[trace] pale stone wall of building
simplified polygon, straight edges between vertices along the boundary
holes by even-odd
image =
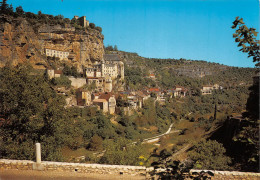
[[[103,76],[107,75],[111,76],[112,79],[114,79],[118,76],[118,72],[117,65],[113,64],[104,64],[103,69],[102,67],[102,72]]]
[[[54,75],[54,70],[50,69],[48,69],[47,72],[49,79],[50,79],[54,78],[55,74]]]
[[[109,105],[108,103],[109,108],[109,112],[110,114],[114,114],[115,113],[116,101],[116,100],[114,96],[113,96],[109,98]]]
[[[97,99],[93,100],[93,105],[94,105],[98,106],[98,110],[102,110],[104,112],[102,113],[107,113],[109,109],[108,104],[108,102],[104,99]]]
[[[46,56],[55,57],[59,57],[60,59],[61,60],[66,59],[67,61],[69,54],[69,52],[60,51],[52,49],[45,49]]]
[[[85,105],[89,106],[90,104],[91,106],[91,93],[87,91],[83,92],[82,93],[82,99],[85,99]]]
[[[105,92],[111,92],[113,88],[112,82],[112,78],[109,76],[105,76],[105,89],[104,87]]]

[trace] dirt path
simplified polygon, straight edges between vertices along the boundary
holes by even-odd
[[[177,156],[182,153],[183,153],[189,149],[189,147],[190,149],[192,145],[191,144],[187,144],[187,145],[183,147],[183,148],[176,152],[177,153],[172,154],[171,158],[173,158]]]
[[[142,142],[142,144],[145,143],[152,143],[158,141],[160,137],[164,136],[170,133],[179,132],[179,130],[178,130],[171,132],[173,124],[173,122],[169,127],[169,129],[164,133],[153,137],[144,139]],[[136,144],[137,142],[138,141],[131,143],[132,144]]]

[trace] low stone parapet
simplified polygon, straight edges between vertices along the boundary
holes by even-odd
[[[45,171],[68,172],[73,172],[93,174],[104,174],[119,175],[123,175],[140,176],[149,177],[149,172],[153,171],[153,167],[136,166],[116,165],[95,164],[75,163],[57,162],[45,161],[41,161],[41,163],[37,163],[33,161],[25,160],[18,160],[0,159],[0,170],[16,169],[19,170],[40,170]],[[198,170],[192,169],[189,174],[195,173],[199,173],[202,171],[207,172],[209,171],[215,175],[210,177],[213,180],[225,179],[226,180],[242,180],[240,179],[249,180],[260,180],[260,173],[243,172],[231,171],[225,171],[203,170]],[[40,166],[40,168],[33,168],[36,166]]]
[[[215,175],[210,177],[212,178],[210,179],[215,180],[247,180],[259,180],[260,178],[260,173],[245,172],[231,171],[224,171],[206,170],[198,170],[192,169],[191,168],[190,173],[195,173],[195,172],[199,173],[203,171],[206,172],[210,171],[211,172]]]
[[[7,169],[11,169],[26,170],[30,170],[34,169],[32,167],[33,163],[34,163],[36,162],[25,160],[15,160],[1,159],[0,162],[0,170]]]
[[[141,166],[132,166],[116,165],[94,164],[76,163],[54,162],[46,161],[42,161],[40,164],[42,168],[37,170],[50,171],[57,171],[87,173],[103,174],[124,175],[128,175],[137,176],[144,175],[144,177],[147,173],[148,168]],[[22,160],[15,160],[1,159],[0,162],[0,170],[4,169],[8,169],[29,170],[33,170],[35,165],[37,165],[38,164],[32,161]]]

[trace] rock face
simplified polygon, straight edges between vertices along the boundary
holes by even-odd
[[[86,67],[93,64],[94,61],[101,61],[104,53],[103,42],[104,37],[99,31],[89,28],[82,30],[76,30],[68,24],[63,27],[57,25],[37,24],[33,25],[23,18],[18,18],[6,17],[0,16],[0,65],[1,67],[8,63],[12,65],[16,65],[19,63],[30,63],[36,68],[45,68],[50,66],[49,59],[46,55],[46,49],[65,52],[69,52],[69,58],[61,60],[57,58],[53,60],[63,63],[67,63],[76,66],[82,72],[82,67]]]

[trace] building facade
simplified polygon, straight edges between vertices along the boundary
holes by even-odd
[[[60,59],[61,60],[68,60],[69,52],[64,51],[60,51],[52,49],[45,49],[45,52],[46,56],[51,57],[56,57]]]

